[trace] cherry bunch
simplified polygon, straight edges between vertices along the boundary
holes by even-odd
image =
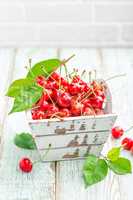
[[[88,115],[100,115],[104,114],[103,105],[105,101],[106,97],[105,92],[106,88],[104,83],[99,83],[98,81],[94,80],[87,83],[86,82],[82,80],[80,76],[76,74],[68,80],[66,77],[66,79],[56,72],[54,72],[47,78],[46,78],[42,76],[38,76],[36,79],[37,84],[42,87],[43,87],[43,94],[39,101],[34,105],[31,112],[32,114],[32,119],[35,120],[41,119],[60,118],[75,116]]]

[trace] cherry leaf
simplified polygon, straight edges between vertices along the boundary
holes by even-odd
[[[108,152],[107,157],[109,160],[114,161],[118,159],[120,155],[120,153],[121,147],[117,147],[113,148]]]
[[[35,79],[38,76],[42,75],[46,77],[50,75],[53,72],[60,66],[61,66],[62,62],[58,59],[48,59],[50,60],[45,60],[37,63],[30,69],[27,75],[27,78]]]
[[[14,144],[19,147],[22,148],[32,150],[33,149],[37,149],[34,139],[31,134],[27,133],[19,133],[21,134],[16,134],[15,138],[14,139]]]
[[[100,159],[93,155],[89,155],[85,161],[83,168],[83,175],[86,188],[87,187],[91,185],[95,184],[101,181],[107,176],[108,170],[108,166],[105,160],[104,159]]]
[[[121,157],[120,156],[117,160],[113,161],[108,161],[108,165],[111,170],[115,173],[119,175],[123,175],[129,173],[133,172],[132,171],[131,163],[128,159]]]
[[[13,108],[11,110],[9,114],[13,113],[14,112],[18,112],[26,110],[32,108],[33,105],[39,100],[42,95],[43,91],[43,88],[42,88],[37,85],[31,85],[33,86],[29,86],[22,89],[20,94],[19,95],[15,97]]]

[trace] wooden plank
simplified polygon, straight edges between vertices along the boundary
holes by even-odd
[[[110,62],[110,68],[112,69],[112,73],[114,73],[116,67],[118,73],[123,73],[123,72],[127,74],[125,78],[120,79],[112,80],[110,84],[114,87],[114,91],[116,87],[119,88],[115,91],[113,95],[114,101],[114,108],[119,115],[119,117],[116,123],[116,124],[120,125],[126,129],[131,126],[132,126],[133,122],[132,123],[133,114],[133,110],[132,103],[133,95],[131,91],[133,86],[133,81],[132,77],[133,71],[133,49],[114,49],[110,50],[110,52],[106,50],[103,51],[104,56],[106,57],[105,62],[104,64],[109,66],[109,60],[110,55],[113,59]],[[117,177],[118,179],[119,186],[119,190],[121,195],[121,199],[124,200],[132,200],[132,188],[131,186],[133,178],[133,174],[130,175]],[[126,133],[125,133],[123,137],[118,141],[113,141],[112,140],[113,144],[119,145],[121,140],[126,136],[132,138],[132,130]],[[130,152],[123,151],[123,153],[122,154],[128,158],[133,162],[133,158]],[[114,60],[118,60],[116,61],[114,65],[113,63],[114,68],[112,68],[112,63]],[[111,56],[111,54],[115,55]]]
[[[120,125],[125,128],[130,124],[131,126],[133,114],[132,109],[132,101],[131,88],[133,85],[132,77],[133,71],[132,64],[133,66],[133,50],[119,49],[98,49],[97,51],[93,49],[89,50],[83,49],[81,52],[82,57],[78,64],[75,60],[74,65],[79,64],[79,66],[82,66],[82,61],[88,64],[90,63],[96,65],[101,74],[105,79],[112,76],[126,72],[128,74],[126,79],[123,77],[108,81],[109,86],[111,89],[113,96],[113,110],[118,113],[119,117],[116,124]],[[110,172],[105,180],[100,183],[85,190],[82,178],[82,169],[83,161],[79,161],[75,161],[61,162],[57,165],[57,177],[56,198],[60,200],[72,199],[73,200],[82,199],[86,200],[89,199],[94,200],[98,199],[105,200],[115,200],[113,199],[122,200],[132,200],[132,190],[130,186],[132,183],[132,175],[128,176],[120,177]],[[115,142],[110,138],[105,146],[103,150],[104,155],[112,145],[118,145],[121,141]],[[77,51],[74,49],[69,50],[63,50],[61,55],[70,54],[70,51],[79,53],[81,50]],[[129,191],[128,193],[127,185],[129,185]],[[88,56],[91,55],[91,58]],[[126,154],[124,151],[124,155]]]
[[[28,156],[35,161],[39,156],[37,152],[31,151],[22,150],[15,147],[13,143],[13,139],[16,132],[29,131],[28,125],[26,120],[25,113],[16,113],[18,114],[13,114],[7,117],[4,127],[4,133],[2,139],[4,143],[0,171],[0,199],[3,200],[7,199],[10,200],[20,199],[33,200],[43,200],[41,199],[54,200],[55,198],[55,168],[54,163],[36,164],[34,167],[33,172],[29,174],[25,174],[21,173],[18,169],[18,162],[20,158],[24,156]],[[28,49],[20,49],[16,51],[15,59],[15,68],[13,72],[13,79],[20,78],[26,74],[26,70],[23,66],[27,65],[27,61],[29,57],[33,57],[33,63],[45,58],[52,57],[56,57],[56,49],[32,49],[26,48]],[[10,77],[10,73],[5,76]],[[14,64],[12,61],[11,65]],[[11,106],[11,101],[9,106]]]
[[[57,165],[57,173],[56,178],[57,176],[56,183],[56,199],[61,200],[73,199],[71,200],[83,199],[85,200],[90,199],[92,200],[93,196],[97,197],[90,192],[89,195],[87,190],[85,190],[83,181],[82,176],[82,172],[83,160],[78,160],[76,161],[70,161],[58,162]],[[98,72],[100,72],[101,62],[101,55],[99,55],[99,51],[95,49],[63,49],[61,52],[60,56],[62,57],[73,54],[74,53],[78,56],[76,57],[68,63],[68,68],[70,65],[70,68],[74,67],[78,67],[80,71],[84,68],[88,70],[97,69]],[[94,188],[95,194],[96,192],[97,186],[94,186],[95,190]],[[101,197],[99,196],[98,196],[99,199]],[[104,189],[104,185],[103,188],[101,189]]]

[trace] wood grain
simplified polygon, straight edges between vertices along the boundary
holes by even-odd
[[[3,200],[7,199],[10,200],[25,200],[23,199],[30,200],[37,200],[35,199],[42,200],[40,199],[55,200],[55,175],[54,164],[48,163],[44,165],[40,163],[35,165],[33,172],[29,174],[25,174],[21,173],[18,169],[18,162],[20,158],[24,156],[28,156],[34,160],[38,159],[38,153],[36,152],[29,151],[17,149],[13,143],[13,139],[16,132],[29,131],[25,115],[25,113],[16,113],[18,114],[11,115],[7,117],[4,127],[3,142],[4,142],[3,149],[0,171],[0,199]],[[56,56],[56,50],[54,49],[49,50],[41,49],[19,49],[14,53],[16,53],[15,58],[15,63],[11,63],[14,65],[13,74],[13,79],[20,78],[26,74],[26,69],[23,67],[26,65],[29,57],[34,56],[33,63],[40,59]],[[9,77],[11,75],[10,73],[5,76]],[[11,102],[9,102],[9,107],[11,106]],[[10,63],[12,61],[7,61]],[[7,191],[8,188],[8,193]]]
[[[28,65],[28,58],[33,57],[33,63],[45,58],[57,56],[57,54],[62,58],[66,58],[75,53],[76,57],[68,63],[69,69],[76,66],[81,70],[81,68],[93,69],[97,68],[99,78],[102,75],[105,79],[116,74],[127,73],[127,76],[107,81],[111,89],[113,97],[113,109],[119,116],[116,124],[120,125],[126,128],[133,124],[133,108],[132,103],[133,95],[132,91],[133,85],[133,49],[74,49],[59,49],[61,50],[53,49],[26,48],[22,49],[0,49],[0,66],[1,72],[0,76],[1,80],[0,89],[0,99],[1,103],[0,110],[1,135],[2,139],[1,145],[0,176],[0,200],[69,200],[67,199],[76,200],[132,200],[132,185],[133,175],[123,176],[117,176],[112,173],[110,173],[104,181],[87,189],[84,188],[81,169],[82,170],[83,160],[71,161],[62,161],[55,164],[53,163],[40,163],[35,165],[32,174],[21,174],[17,167],[18,160],[23,156],[30,156],[33,160],[38,157],[38,153],[33,151],[18,150],[13,144],[13,138],[16,132],[29,131],[29,128],[25,117],[25,113],[20,113],[7,116],[7,110],[9,111],[12,102],[8,100],[4,96],[6,90],[11,80],[25,76],[26,72],[24,66]],[[121,141],[114,142],[110,137],[103,150],[104,154],[113,145],[118,145]],[[123,155],[129,157],[133,162],[133,158],[127,152],[123,152]],[[132,131],[124,135],[132,137]]]

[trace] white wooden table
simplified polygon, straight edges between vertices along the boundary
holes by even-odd
[[[119,117],[116,124],[120,125],[125,128],[133,125],[133,56],[133,49],[45,49],[36,48],[12,49],[1,48],[0,51],[0,123],[1,128],[0,165],[0,200],[80,200],[78,199],[87,200],[133,200],[132,187],[133,175],[122,176],[120,177],[110,173],[104,181],[87,189],[84,188],[81,170],[82,168],[83,161],[70,161],[54,163],[40,163],[35,165],[32,173],[24,174],[19,171],[17,165],[20,158],[24,156],[30,156],[33,160],[38,156],[36,151],[34,152],[18,149],[13,143],[14,136],[17,132],[30,131],[25,118],[25,113],[13,114],[8,117],[7,113],[12,102],[4,96],[4,95],[9,84],[12,80],[22,77],[26,74],[26,70],[24,67],[28,62],[28,58],[32,58],[34,63],[42,59],[56,57],[66,58],[74,53],[77,54],[75,58],[69,62],[68,66],[79,67],[96,68],[99,74],[106,79],[107,78],[113,75],[127,72],[127,77],[111,80],[109,83],[113,96],[113,108],[116,113],[118,113]],[[120,141],[113,141],[110,138],[104,148],[104,153],[114,144],[120,143]],[[133,158],[128,153],[124,152],[127,157],[130,157],[133,164]],[[128,134],[132,137],[132,131]]]

